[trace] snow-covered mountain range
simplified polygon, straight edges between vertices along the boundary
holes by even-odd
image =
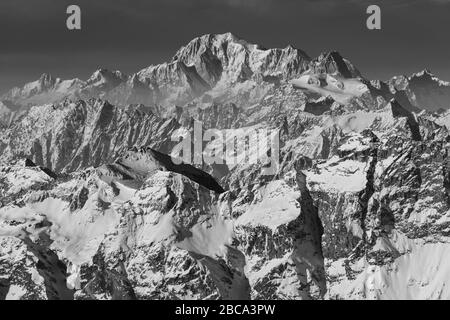
[[[450,119],[450,85],[426,70],[410,76],[399,76],[386,81],[369,79],[349,61],[333,50],[312,58],[297,48],[265,49],[228,33],[198,37],[176,52],[171,61],[127,75],[119,71],[98,70],[87,80],[63,80],[44,73],[39,80],[11,90],[0,99],[0,299],[450,299],[450,166],[448,158]],[[267,129],[278,132],[280,139],[279,166],[275,174],[263,175],[265,163],[175,164],[170,155],[177,142],[170,138],[175,131],[193,133],[196,119],[206,129],[249,131]],[[206,150],[219,141],[213,140],[202,145]]]

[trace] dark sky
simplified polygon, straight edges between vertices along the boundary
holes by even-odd
[[[450,80],[450,0],[221,0],[0,0],[0,93],[13,86],[37,79],[44,71],[59,77],[85,79],[100,66],[120,70],[129,74],[147,66],[169,60],[178,48],[196,36],[207,33],[221,33],[230,31],[244,39],[268,47],[284,47],[289,44],[302,49],[313,57],[323,51],[336,50],[349,59],[368,77],[384,79],[397,74],[408,74],[427,68],[445,80]],[[66,9],[69,4],[78,4],[82,10],[82,31],[68,31],[66,27]],[[378,4],[382,10],[382,31],[370,31],[366,29],[366,9],[369,4]]]

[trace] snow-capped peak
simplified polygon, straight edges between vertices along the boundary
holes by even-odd
[[[430,80],[436,82],[441,86],[450,86],[450,82],[444,81],[440,79],[436,76],[428,69],[425,69],[417,73],[415,73],[408,77],[408,80],[411,81],[417,79],[426,80]]]
[[[55,85],[55,83],[60,81],[60,79],[58,78],[56,79],[51,75],[47,73],[43,73],[39,79],[39,83],[42,89],[47,89]]]
[[[111,71],[107,69],[102,68],[97,70],[96,70],[88,80],[88,84],[98,83],[103,82],[115,82],[126,81],[128,77],[125,75],[120,71]]]
[[[312,72],[318,74],[323,74],[340,75],[346,78],[356,78],[360,76],[359,71],[352,65],[350,61],[342,57],[342,55],[337,51],[331,51],[327,52],[323,52],[316,58],[311,62],[310,67]]]

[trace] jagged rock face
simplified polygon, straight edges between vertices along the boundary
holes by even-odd
[[[20,156],[27,157],[31,159],[37,164],[47,167],[55,171],[72,171],[90,166],[97,166],[101,164],[114,161],[129,148],[138,145],[153,146],[164,152],[170,150],[169,145],[174,143],[170,141],[170,133],[180,125],[173,119],[162,120],[154,114],[150,108],[139,106],[132,106],[125,108],[119,108],[101,100],[91,100],[86,102],[80,101],[75,103],[67,102],[61,104],[33,107],[23,118],[4,131],[2,130],[0,146],[2,161],[7,161]]]
[[[449,114],[432,112],[440,107],[447,84],[426,73],[381,82],[365,80],[358,70],[337,52],[328,52],[312,60],[297,48],[265,49],[229,34],[200,36],[179,50],[170,63],[152,66],[128,77],[119,71],[97,70],[88,81],[63,81],[44,74],[40,80],[9,92],[0,106],[0,299],[356,299],[449,298],[448,271],[450,211]],[[212,141],[201,141],[204,150],[225,142],[229,130],[243,140],[247,131],[269,129],[280,134],[279,168],[269,176],[264,174],[265,161],[212,164],[180,164],[171,155],[179,141],[171,138],[174,133],[193,134],[196,120],[201,121],[201,130],[216,129],[225,135]],[[249,153],[259,149],[250,145]]]
[[[133,150],[113,163],[67,175],[54,175],[31,162],[2,169],[2,206],[0,213],[3,225],[2,236],[16,250],[20,244],[27,255],[39,260],[39,251],[58,257],[56,264],[31,266],[44,280],[16,280],[10,276],[1,281],[8,298],[66,298],[72,296],[46,285],[49,270],[58,270],[76,299],[129,299],[216,298],[239,299],[256,298],[305,299],[331,297],[352,297],[346,290],[364,271],[361,260],[378,268],[395,262],[409,252],[407,248],[397,248],[391,237],[401,237],[410,241],[447,237],[446,224],[438,226],[448,210],[448,168],[446,152],[448,130],[425,118],[413,117],[416,127],[410,125],[411,115],[394,102],[382,110],[316,115],[292,108],[277,127],[284,132],[281,154],[283,162],[277,177],[261,177],[259,168],[239,165],[220,178],[220,183],[230,189],[220,196],[207,180],[189,178],[190,169],[175,169],[169,159],[148,149]],[[104,125],[105,108],[115,109],[98,101],[94,127]],[[27,229],[28,239],[18,235],[27,221],[34,221]],[[418,218],[432,204],[436,206],[426,219]],[[72,112],[77,105],[68,104],[61,109]],[[6,274],[11,274],[11,264],[2,264]],[[49,235],[43,243],[35,234]],[[418,127],[421,139],[412,139]],[[78,223],[81,227],[68,231],[69,227]],[[390,243],[387,250],[379,243]],[[340,267],[344,273],[334,274]],[[54,113],[63,111],[51,107]]]
[[[389,82],[391,87],[397,90],[402,90],[406,92],[409,100],[414,106],[431,111],[448,110],[450,103],[450,83],[439,79],[427,70],[420,72],[409,77],[401,76],[392,78]]]
[[[218,207],[217,194],[179,174],[158,170],[159,165],[156,161],[137,153],[134,162],[149,165],[147,175],[139,180],[124,175],[110,167],[84,171],[69,178],[51,179],[36,167],[13,167],[2,173],[2,182],[8,186],[17,175],[35,176],[30,186],[26,180],[20,189],[6,189],[9,196],[0,213],[2,218],[1,239],[10,243],[14,254],[21,242],[26,246],[25,254],[39,259],[33,272],[38,272],[44,279],[39,278],[15,280],[18,274],[13,275],[13,263],[2,260],[1,267],[5,269],[4,290],[11,296],[16,290],[19,298],[34,298],[67,299],[74,296],[80,299],[103,298],[121,299],[150,298],[209,298],[244,299],[250,297],[250,287],[243,271],[245,257],[237,249],[230,246],[232,233],[231,223]],[[52,276],[69,284],[70,289],[48,281]],[[41,185],[39,196],[30,197],[30,192],[36,184]],[[127,170],[140,174],[140,165]],[[74,195],[78,205],[73,206]],[[8,255],[8,245],[5,249]]]
[[[207,35],[194,39],[186,46],[180,49],[173,58],[176,61],[181,61],[189,65],[194,65],[204,79],[208,80],[210,85],[213,86],[220,81],[231,83],[248,80],[255,77],[263,78],[287,78],[300,73],[305,70],[310,58],[303,52],[290,46],[283,49],[266,49],[239,39],[230,33],[219,35]]]
[[[395,136],[389,135],[379,135],[368,144],[363,137],[354,137],[340,147],[338,165],[330,163],[320,167],[321,172],[309,175],[313,195],[318,206],[322,221],[325,225],[324,254],[329,260],[328,270],[332,278],[329,284],[329,298],[388,298],[427,297],[431,298],[441,290],[442,283],[424,284],[427,290],[422,293],[414,288],[407,290],[401,290],[393,282],[397,280],[391,270],[404,255],[409,255],[413,259],[417,259],[415,250],[420,251],[422,242],[446,241],[448,224],[445,219],[448,212],[447,194],[445,185],[447,162],[448,132],[435,124],[419,118],[417,123],[424,141],[413,139],[414,133],[407,121],[403,122],[404,129],[397,128]],[[361,174],[361,179],[342,181],[330,190],[321,176],[335,174],[343,170],[353,170],[353,179],[357,174]],[[402,271],[414,279],[424,276],[414,271],[413,265],[404,265]],[[349,188],[351,181],[362,183],[355,188]],[[341,172],[338,179],[348,179]],[[336,176],[328,179],[337,180]],[[348,161],[347,168],[343,165]]]
[[[5,100],[6,101],[0,101],[0,128],[5,128],[9,126],[13,121],[19,117],[21,113],[25,112],[25,110],[21,110],[21,107],[19,107],[15,105],[9,101]]]
[[[68,80],[63,80],[44,73],[39,80],[27,84],[22,88],[15,88],[11,90],[2,97],[1,100],[5,100],[16,105],[21,106],[36,105],[57,102],[77,92],[84,84],[84,82],[78,79]]]
[[[345,78],[355,78],[361,75],[359,72],[349,61],[345,59],[336,51],[331,51],[333,52],[323,53],[318,57],[311,62],[310,65],[311,71],[316,74],[324,74],[339,75]]]
[[[139,72],[138,76],[141,82],[153,84],[158,94],[156,103],[167,99],[166,105],[175,104],[184,104],[199,96],[211,88],[197,72],[195,67],[186,65],[182,62],[176,61],[171,63],[167,63],[162,65],[152,66]]]
[[[25,243],[18,239],[11,237],[1,237],[0,240],[1,241],[0,252],[3,259],[0,268],[2,276],[0,282],[0,299],[5,300],[23,299],[36,300],[47,299],[45,284],[44,279],[38,272],[37,264],[39,260],[33,253],[29,252]]]
[[[243,115],[244,111],[231,102],[227,104],[219,105],[213,105],[210,107],[203,109],[197,109],[197,114],[193,117],[203,124],[203,128],[207,129],[211,128],[218,129],[227,129],[243,127],[247,118]]]

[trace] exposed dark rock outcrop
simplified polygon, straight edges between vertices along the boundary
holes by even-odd
[[[73,300],[74,295],[74,291],[67,288],[67,276],[65,263],[60,260],[56,253],[49,248],[52,241],[46,233],[41,233],[40,238],[36,241],[31,240],[28,236],[22,239],[28,248],[38,259],[36,266],[39,273],[44,279],[47,298],[50,300]]]
[[[412,136],[413,140],[418,141],[422,141],[418,123],[417,122],[415,117],[412,113],[405,109],[394,99],[393,98],[390,102],[390,106],[393,116],[397,118],[398,117],[406,117],[407,119],[407,123],[411,131]]]

